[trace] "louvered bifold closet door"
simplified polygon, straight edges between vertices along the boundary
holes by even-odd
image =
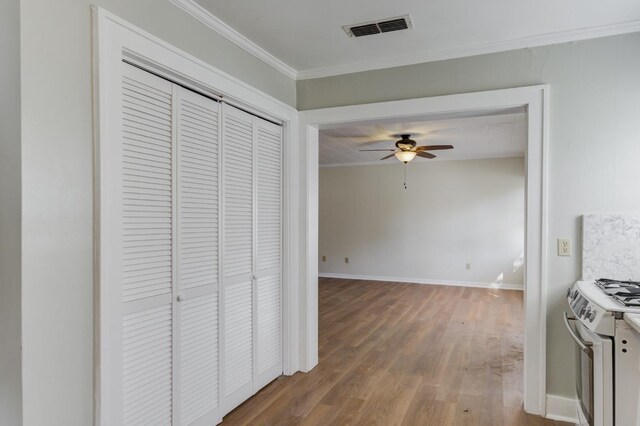
[[[121,177],[116,191],[108,196],[117,207],[119,221],[108,216],[105,220],[114,224],[105,233],[115,242],[108,266],[117,271],[121,282],[106,282],[108,297],[119,301],[110,305],[121,320],[118,326],[105,332],[120,356],[114,356],[108,369],[114,373],[112,391],[114,424],[135,425],[211,425],[220,421],[219,402],[219,225],[219,178],[220,104],[128,64],[123,64],[122,99],[122,138],[108,146],[109,155],[114,159],[108,174]]]
[[[256,280],[255,287],[256,309],[255,319],[256,325],[256,354],[254,388],[255,392],[277,377],[282,374],[281,297],[281,237],[282,233],[281,218],[282,194],[282,128],[264,120],[256,119],[255,149],[256,189],[255,199],[256,207]]]
[[[222,323],[223,350],[222,354],[223,394],[221,400],[223,415],[252,395],[253,385],[253,275],[252,271],[253,253],[253,116],[228,105],[223,105],[223,181],[222,274]]]
[[[116,176],[121,178],[120,194],[114,198],[120,200],[121,234],[112,237],[118,244],[115,267],[121,269],[121,281],[101,283],[120,295],[122,304],[122,326],[110,332],[119,337],[115,341],[122,355],[112,369],[118,373],[113,379],[116,389],[120,384],[122,407],[118,406],[115,424],[134,425],[149,424],[162,425],[171,423],[173,412],[173,349],[174,329],[173,290],[174,283],[173,252],[174,190],[172,84],[159,78],[123,63],[124,70],[122,85],[122,139],[120,149],[121,158]]]
[[[177,133],[177,172],[178,180],[177,203],[177,265],[179,338],[176,344],[176,417],[174,423],[184,425],[198,424],[213,425],[219,420],[218,399],[218,353],[219,341],[218,337],[219,201],[219,103],[180,87],[176,87]]]

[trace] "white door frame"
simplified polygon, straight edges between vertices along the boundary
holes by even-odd
[[[110,416],[114,408],[110,399],[110,365],[117,362],[118,355],[109,350],[109,329],[119,322],[110,308],[114,301],[109,299],[105,284],[110,282],[110,265],[100,257],[110,247],[109,234],[99,232],[108,219],[109,211],[104,194],[113,187],[113,177],[101,176],[100,169],[111,160],[108,150],[100,148],[119,135],[120,120],[119,113],[123,60],[128,60],[158,74],[197,90],[216,94],[246,110],[283,123],[283,254],[282,258],[283,282],[283,374],[292,374],[299,370],[299,348],[298,287],[296,280],[298,276],[299,208],[298,114],[295,109],[200,60],[100,8],[93,7],[94,131],[94,328],[95,356],[94,362],[95,424],[103,425],[112,424]]]
[[[310,371],[318,362],[318,130],[324,126],[390,118],[407,119],[433,114],[519,107],[525,107],[528,114],[527,126],[526,169],[525,305],[524,368],[524,407],[527,412],[545,416],[546,377],[547,207],[548,85],[537,85],[528,87],[358,105],[320,109],[300,112],[300,137],[302,224],[300,293],[301,327],[300,332],[301,354],[301,371]]]

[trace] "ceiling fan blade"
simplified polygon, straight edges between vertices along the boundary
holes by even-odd
[[[419,151],[415,154],[420,157],[425,158],[431,159],[436,157],[436,155],[427,152],[421,151]]]
[[[422,151],[441,150],[446,150],[455,148],[451,145],[423,145],[425,146],[420,146],[416,147],[417,152],[418,151]]]
[[[393,149],[362,149],[364,150],[359,150],[360,152],[367,151],[383,151],[388,152],[392,151],[394,152],[397,150]]]
[[[394,153],[386,156],[380,159],[381,160],[389,159],[390,158],[395,156],[395,151]]]

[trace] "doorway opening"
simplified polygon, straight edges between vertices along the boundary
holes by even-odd
[[[484,111],[475,116],[414,117],[411,121],[376,120],[372,122],[319,129],[319,365],[333,365],[339,358],[345,374],[330,391],[333,400],[355,398],[363,401],[357,422],[368,423],[388,412],[396,412],[414,423],[431,422],[443,411],[442,424],[473,421],[490,425],[500,418],[506,424],[524,422],[523,400],[524,270],[524,229],[526,110],[518,107],[512,110]],[[377,402],[387,398],[391,388],[403,389],[408,405],[390,397],[382,413]],[[343,362],[343,353],[350,353],[353,362]],[[415,156],[407,163],[403,163],[404,156]]]
[[[304,160],[302,177],[303,193],[307,194],[303,218],[306,222],[305,248],[301,253],[304,280],[301,289],[301,312],[304,320],[301,325],[301,369],[309,372],[318,362],[318,278],[322,256],[328,255],[318,252],[319,240],[318,228],[319,222],[319,150],[320,132],[329,129],[358,127],[376,122],[414,122],[422,120],[463,119],[471,117],[488,117],[519,113],[525,114],[524,125],[525,140],[524,157],[525,200],[524,245],[521,258],[514,259],[514,265],[519,264],[523,275],[524,293],[523,394],[525,412],[533,414],[545,415],[546,335],[546,200],[547,86],[530,87],[363,105],[322,109],[301,113],[302,136],[301,147]],[[410,164],[407,186],[412,185]],[[337,258],[341,262],[347,262],[348,255]],[[497,276],[496,286],[500,284]]]

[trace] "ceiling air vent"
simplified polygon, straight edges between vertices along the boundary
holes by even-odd
[[[388,32],[408,29],[408,25],[405,18],[401,18],[397,19],[389,20],[377,23],[379,28],[381,32]]]
[[[343,28],[350,37],[359,37],[383,33],[408,29],[413,28],[412,21],[410,15],[400,16],[402,17],[389,18],[382,20],[344,26]]]
[[[354,26],[350,28],[350,31],[353,36],[358,37],[376,34],[380,33],[381,31],[376,24],[366,24],[364,25]]]

